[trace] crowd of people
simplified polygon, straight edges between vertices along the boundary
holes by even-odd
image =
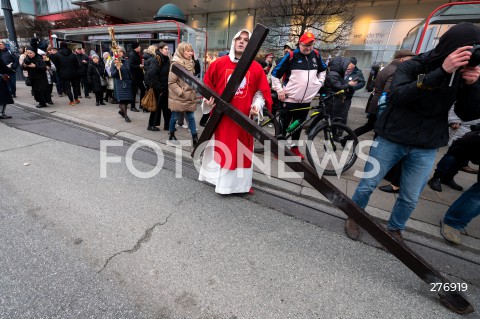
[[[273,53],[266,54],[263,61],[253,61],[230,104],[247,116],[262,114],[263,108],[280,113],[280,130],[284,135],[291,122],[306,120],[312,100],[320,91],[328,93],[345,90],[345,98],[332,101],[329,107],[333,117],[346,124],[353,94],[366,85],[372,93],[367,106],[368,122],[354,131],[358,136],[375,129],[376,146],[371,148],[364,172],[372,171],[374,162],[380,163],[380,171],[375,176],[361,179],[352,199],[358,206],[365,208],[373,191],[389,171],[395,171],[393,184],[380,187],[383,191],[400,193],[391,212],[387,227],[393,237],[403,241],[402,233],[423,189],[427,183],[434,190],[441,191],[441,184],[462,190],[452,179],[459,170],[480,174],[468,166],[469,161],[478,163],[480,109],[480,66],[471,63],[473,45],[480,42],[480,28],[470,23],[461,23],[452,27],[442,36],[434,50],[418,55],[408,50],[397,51],[392,62],[383,69],[375,68],[366,82],[355,57],[335,57],[325,63],[320,52],[314,48],[315,35],[308,31],[299,38],[298,47],[291,42],[285,43],[283,55],[276,60]],[[32,93],[40,108],[52,103],[51,97],[54,82],[60,96],[66,95],[71,106],[78,104],[83,93],[85,98],[90,98],[89,92],[94,92],[97,106],[105,105],[105,101],[118,103],[120,116],[127,122],[131,121],[128,112],[149,112],[140,104],[136,109],[136,97],[140,90],[140,102],[148,89],[153,90],[157,103],[156,111],[150,113],[147,129],[158,132],[163,113],[163,129],[169,133],[168,143],[179,144],[175,136],[176,126],[186,120],[191,133],[193,145],[198,143],[195,113],[197,106],[196,91],[170,70],[173,64],[180,65],[193,75],[198,76],[200,72],[192,45],[181,42],[172,56],[166,43],[151,45],[143,51],[139,43],[133,41],[129,55],[121,46],[113,57],[109,52],[102,53],[102,58],[93,50],[88,57],[80,46],[73,51],[63,41],[58,48],[48,47],[46,53],[32,42],[18,61],[32,87]],[[253,163],[252,159],[253,137],[231,119],[223,116],[205,150],[199,179],[215,185],[215,191],[220,194],[252,193]],[[230,49],[208,62],[203,82],[220,95],[227,86],[228,81],[247,46],[251,33],[244,28],[233,37]],[[442,221],[442,234],[449,242],[460,243],[459,234],[468,223],[480,213],[479,183],[477,182],[454,203]],[[0,65],[1,119],[8,118],[4,113],[6,104],[12,103],[16,86],[11,84],[15,62],[0,45]],[[345,225],[346,234],[356,241],[360,235],[360,229],[354,220],[348,218]],[[428,181],[438,149],[449,143],[450,149],[438,164],[433,177]],[[300,139],[301,131],[293,133],[290,150],[301,159],[305,159],[295,142]],[[215,108],[215,99],[202,100],[203,110]],[[335,132],[335,142],[347,143],[341,132]],[[200,119],[200,125],[204,126],[209,114]],[[227,148],[231,158],[227,158],[222,146]]]

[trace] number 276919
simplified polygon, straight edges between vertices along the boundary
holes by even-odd
[[[430,283],[431,288],[430,291],[437,292],[443,291],[446,292],[450,291],[454,292],[455,291],[459,291],[464,292],[462,291],[467,291],[468,287],[468,283]]]

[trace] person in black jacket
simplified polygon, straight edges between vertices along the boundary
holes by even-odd
[[[89,58],[88,57],[84,52],[82,47],[77,47],[75,50],[75,54],[78,61],[79,67],[77,70],[77,79],[75,90],[76,88],[78,97],[81,97],[81,90],[80,85],[82,85],[83,86],[85,98],[91,98],[89,95],[90,89],[88,84],[87,73],[88,66],[89,62]]]
[[[164,118],[164,130],[169,130],[169,124],[171,116],[171,112],[168,106],[168,77],[170,69],[170,60],[168,56],[169,51],[168,44],[161,42],[158,46],[158,50],[155,57],[150,59],[146,72],[146,81],[148,86],[154,89],[155,95],[157,98],[157,108],[156,112],[152,112],[150,115],[149,121],[147,129],[153,131],[158,131],[159,129],[155,127],[160,125],[162,111]]]
[[[393,208],[387,227],[393,237],[402,240],[401,233],[416,205],[420,194],[425,186],[434,163],[438,148],[446,145],[449,139],[448,128],[448,111],[455,101],[455,112],[465,121],[480,113],[480,87],[478,80],[480,73],[480,66],[469,66],[473,45],[480,42],[480,27],[470,23],[461,23],[452,27],[442,35],[435,49],[415,57],[399,65],[396,70],[390,89],[387,108],[378,119],[375,128],[378,134],[376,147],[372,147],[365,168],[368,177],[362,178],[352,198],[355,203],[364,209],[367,205],[371,194],[391,167],[403,159],[402,172],[399,195]],[[345,226],[346,234],[353,239],[358,239],[359,235],[358,225],[349,217]]]
[[[349,83],[350,88],[345,94],[345,99],[343,103],[338,107],[333,109],[333,118],[342,118],[341,123],[347,124],[348,116],[349,111],[354,93],[356,91],[364,87],[366,82],[365,81],[362,71],[356,67],[357,61],[356,57],[350,57],[344,76],[345,83]],[[343,131],[338,130],[335,136],[337,140],[343,135]]]
[[[24,60],[22,68],[28,72],[28,76],[32,82],[32,89],[35,98],[39,104],[35,107],[39,108],[48,107],[46,105],[50,98],[49,93],[49,85],[47,75],[47,64],[41,56],[37,54],[37,48],[30,46],[27,49],[27,56]]]
[[[103,93],[106,88],[106,80],[104,72],[105,68],[99,57],[96,53],[91,54],[92,61],[89,65],[87,71],[88,84],[94,93],[96,98],[96,106],[102,105],[106,105],[103,100]]]
[[[14,103],[12,96],[8,88],[8,84],[9,76],[13,73],[12,69],[7,67],[4,62],[0,58],[0,119],[9,119],[12,117],[5,114],[6,105]]]
[[[79,97],[78,92],[75,88],[79,85],[77,79],[77,73],[80,66],[78,61],[75,55],[68,47],[67,42],[63,42],[60,44],[60,48],[58,52],[50,55],[50,58],[54,64],[57,70],[57,73],[62,82],[63,93],[66,93],[70,101],[69,105],[72,106],[80,102],[78,98]]]
[[[4,42],[0,41],[0,58],[9,69],[14,71],[10,73],[8,82],[8,86],[12,97],[16,97],[16,74],[15,72],[18,67],[19,63],[19,59],[17,55],[9,50],[7,48]]]
[[[129,55],[130,71],[133,79],[132,92],[132,96],[131,111],[138,112],[138,109],[135,108],[135,102],[138,89],[140,89],[140,101],[143,99],[146,90],[144,83],[144,72],[143,70],[144,66],[143,62],[143,58],[140,54],[141,50],[140,44],[137,42],[132,42],[131,46],[132,50]],[[141,102],[140,103],[140,109],[143,109]],[[147,112],[145,108],[143,112]]]

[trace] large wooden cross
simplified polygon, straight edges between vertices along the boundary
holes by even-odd
[[[199,140],[198,146],[212,137],[222,117],[226,115],[248,132],[259,142],[271,141],[271,152],[278,157],[279,146],[283,148],[286,155],[295,156],[285,145],[279,144],[278,140],[271,135],[233,106],[228,102],[233,98],[247,71],[259,50],[268,32],[265,26],[257,24],[250,40],[227,85],[221,96],[211,89],[207,87],[189,72],[177,64],[172,65],[172,71],[190,85],[206,99],[214,98],[216,105],[209,121]],[[384,227],[327,180],[317,174],[316,170],[305,161],[298,162],[287,162],[286,164],[295,171],[303,173],[305,180],[363,228],[374,238],[425,282],[429,284],[438,283],[447,284],[451,282],[441,275],[437,270],[403,242],[392,236]],[[474,308],[461,292],[443,291],[438,292],[441,301],[451,310],[458,313],[465,314],[473,312]],[[193,156],[197,150],[195,149],[192,154]]]

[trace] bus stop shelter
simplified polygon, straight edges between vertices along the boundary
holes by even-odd
[[[50,39],[52,44],[58,47],[61,42],[66,42],[72,49],[77,46],[81,45],[85,48],[87,55],[92,49],[99,54],[110,51],[111,41],[108,31],[108,27],[113,27],[115,31],[115,37],[118,45],[124,46],[128,53],[130,49],[130,43],[136,41],[140,43],[142,49],[146,49],[149,45],[164,42],[169,46],[170,52],[174,52],[180,42],[187,42],[191,44],[194,50],[196,59],[203,62],[207,48],[207,35],[206,31],[190,27],[180,22],[172,20],[149,22],[122,24],[60,29],[50,31]]]

